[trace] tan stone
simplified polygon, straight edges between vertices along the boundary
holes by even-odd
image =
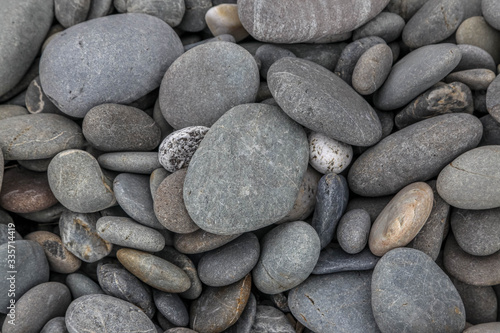
[[[229,34],[233,36],[237,42],[242,40],[250,34],[246,31],[243,27],[238,15],[238,6],[235,4],[223,4],[213,7],[207,11],[205,18],[207,25],[214,36],[218,36],[224,34]]]

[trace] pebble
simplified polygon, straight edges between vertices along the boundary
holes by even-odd
[[[156,306],[159,312],[161,312],[169,322],[176,326],[187,326],[189,323],[189,314],[187,309],[180,297],[176,294],[168,293],[156,290],[153,290],[154,303]]]
[[[257,302],[255,296],[251,292],[244,310],[235,324],[234,324],[224,331],[224,333],[250,333],[253,324],[255,323],[257,307]]]
[[[491,83],[487,88],[486,97],[486,104],[488,113],[498,122],[500,122],[500,80],[497,76]]]
[[[356,254],[362,251],[366,246],[370,232],[371,226],[371,222],[369,214],[365,210],[359,209],[356,209],[349,211],[343,215],[339,222],[337,232],[337,238],[340,245],[344,251],[350,254]]]
[[[65,284],[67,285],[71,292],[73,299],[77,299],[78,298],[86,295],[99,294],[105,294],[101,288],[96,282],[86,275],[79,273],[73,273],[66,276]]]
[[[217,287],[226,286],[236,282],[241,279],[251,271],[256,265],[260,255],[260,246],[257,237],[251,233],[246,233],[227,244],[203,255],[198,264],[198,274],[202,282],[208,286]]]
[[[261,254],[256,266],[252,272],[254,283],[258,290],[267,294],[274,294],[288,290],[295,287],[304,281],[311,273],[318,260],[320,252],[320,240],[314,229],[307,223],[299,221],[279,225],[268,232],[262,241]]]
[[[43,90],[61,111],[73,117],[82,118],[92,107],[105,103],[128,104],[159,86],[163,74],[176,58],[184,52],[179,38],[169,26],[153,16],[142,14],[128,14],[126,15],[112,15],[91,20],[67,29],[49,43],[42,56],[40,64],[40,78]],[[138,61],[138,59],[148,59],[148,61]],[[103,71],[110,75],[101,75]]]
[[[171,328],[164,332],[165,333],[197,333],[196,331],[186,328]]]
[[[474,325],[484,323],[495,322],[497,319],[497,310],[498,308],[497,297],[493,288],[491,287],[481,287],[468,285],[453,278],[452,280],[463,301],[466,315],[466,321]]]
[[[41,223],[45,223],[58,221],[61,215],[66,209],[66,208],[59,203],[46,209],[40,211],[29,213],[17,213],[22,217],[29,220]]]
[[[296,58],[282,58],[273,64],[268,73],[268,85],[276,101],[287,115],[300,124],[316,132],[320,132],[333,139],[349,144],[363,146],[371,146],[380,140],[381,134],[381,125],[375,112],[370,105],[347,84],[335,74],[312,62]]]
[[[477,325],[470,327],[463,331],[463,333],[494,333],[499,331],[500,329],[500,322],[493,322],[489,323],[485,323]]]
[[[160,108],[165,119],[175,130],[190,126],[203,126],[210,127],[227,111],[237,105],[254,102],[259,88],[259,70],[253,57],[240,46],[233,43],[223,42],[212,42],[195,47],[184,54],[173,63],[166,72],[161,83],[159,98]]]
[[[23,115],[28,115],[29,113],[26,108],[22,106],[5,104],[1,104],[0,107],[0,121],[7,118]]]
[[[479,146],[494,145],[500,145],[500,123],[495,120],[491,115],[487,115],[479,118],[483,126],[483,136],[479,145]]]
[[[349,188],[357,194],[365,196],[381,196],[395,193],[405,186],[417,181],[425,181],[437,175],[448,163],[461,154],[477,146],[482,136],[482,126],[477,118],[471,115],[458,113],[459,114],[447,114],[420,121],[394,133],[385,138],[375,146],[364,153],[351,166],[348,177]],[[438,186],[438,190],[441,196],[449,203],[440,191]],[[384,165],[383,170],[378,167]],[[426,147],[425,151],[420,147]]]
[[[173,129],[171,125],[166,121],[161,112],[161,109],[159,103],[159,98],[157,98],[153,109],[153,118],[157,124],[160,128],[161,132],[161,136],[162,140],[168,135],[173,132]]]
[[[55,106],[45,94],[42,89],[39,76],[32,81],[26,91],[25,101],[27,110],[32,114],[43,113],[61,113],[59,109]]]
[[[121,248],[117,253],[117,258],[124,267],[138,278],[145,283],[161,291],[177,293],[183,292],[189,289],[191,283],[188,277],[183,270],[171,263],[165,260],[151,254],[132,249]]]
[[[188,32],[198,32],[203,30],[206,26],[205,16],[207,11],[212,7],[212,1],[208,0],[185,0],[185,6],[186,8],[181,23],[176,27],[182,30]]]
[[[26,169],[37,172],[46,172],[48,168],[49,163],[50,165],[51,158],[47,158],[47,159],[24,160],[17,160],[18,164],[20,165]]]
[[[404,106],[416,97],[449,74],[458,64],[461,58],[460,50],[453,44],[444,43],[442,44],[424,46],[413,51],[397,62],[393,67],[387,79],[384,84],[376,93],[373,100],[376,107],[382,110],[393,110]]]
[[[71,301],[71,295],[69,290],[64,284],[56,282],[45,282],[34,287],[24,294],[15,304],[15,324],[13,325],[6,320],[2,327],[2,332],[9,333],[38,333],[49,320],[56,317],[63,316]]]
[[[87,18],[87,20],[90,20],[96,18],[102,17],[112,13],[114,11],[113,0],[104,0],[100,1],[92,1]]]
[[[112,187],[112,181],[104,174],[95,158],[87,152],[81,150],[71,149],[57,154],[50,163],[47,172],[50,188],[57,199],[61,204],[73,212],[82,213],[93,213],[112,206],[116,204],[116,200]]]
[[[157,333],[156,329],[153,323],[141,309],[126,301],[107,295],[86,295],[75,300],[71,303],[66,312],[66,316],[65,321],[69,332],[74,333],[82,333],[90,331],[99,332],[130,332]]]
[[[403,18],[397,14],[383,11],[371,20],[355,30],[352,37],[354,41],[366,37],[372,36],[376,36],[384,39],[386,43],[392,42],[398,38],[401,34],[405,25],[405,22]]]
[[[467,44],[476,46],[488,52],[492,56],[496,63],[500,63],[500,48],[497,47],[500,42],[500,32],[491,27],[482,16],[475,16],[467,19],[461,23],[457,30],[455,35],[456,37],[457,44]]]
[[[206,13],[205,18],[206,23],[211,32],[215,36],[219,36],[224,34],[228,34],[234,36],[236,43],[246,38],[249,34],[243,26],[238,15],[238,4],[231,4],[223,3],[210,8]]]
[[[200,126],[190,126],[192,127],[187,127],[169,134],[161,143],[159,149],[159,162],[168,172],[172,173],[183,168],[187,168],[193,155],[199,146],[209,129],[208,127]]]
[[[395,13],[399,15],[407,22],[428,0],[391,0],[387,6],[387,10],[390,12]]]
[[[220,332],[233,325],[241,315],[247,303],[250,293],[252,279],[249,273],[245,278],[228,286],[218,288],[212,287],[207,287],[203,292],[199,298],[192,302],[190,313],[190,322],[189,326],[194,330],[199,332],[212,333]]]
[[[125,13],[144,13],[159,18],[172,27],[178,26],[181,22],[186,10],[185,2],[181,0],[142,0],[115,0],[114,5],[118,12]]]
[[[47,322],[43,327],[40,333],[68,333],[65,322],[65,317],[55,317]]]
[[[220,247],[226,244],[240,236],[242,234],[225,235],[221,235],[210,233],[202,229],[197,229],[199,230],[187,234],[183,234],[175,233],[174,238],[174,245],[175,249],[182,253],[189,254],[196,254],[206,252]]]
[[[454,71],[461,71],[471,69],[488,69],[494,72],[496,71],[496,66],[492,56],[486,51],[479,47],[472,45],[465,44],[457,45],[462,55],[462,57],[459,63],[455,68]]]
[[[495,72],[488,69],[483,69],[480,68],[476,69],[472,69],[461,71],[455,72],[448,75],[444,80],[449,83],[457,81],[466,84],[470,89],[475,90],[486,90],[490,84],[496,77]]]
[[[347,44],[343,43],[332,43],[330,44],[276,44],[276,46],[286,49],[292,52],[296,57],[308,60],[322,66],[331,71],[334,70],[343,50]]]
[[[85,21],[89,12],[92,0],[67,1],[63,0],[54,0],[54,6],[55,16],[57,20],[64,28],[68,28],[72,26]]]
[[[149,175],[156,169],[162,167],[158,160],[158,152],[114,152],[112,153],[107,153],[103,154],[98,157],[98,162],[103,168],[117,172],[130,173],[145,174]]]
[[[312,226],[318,234],[320,239],[320,244],[322,249],[328,245],[332,241],[338,222],[342,216],[346,209],[349,197],[349,190],[346,179],[341,175],[330,173],[323,176],[318,183],[318,189],[316,195],[316,204],[313,217],[311,223]]]
[[[362,95],[368,95],[373,93],[380,88],[385,81],[391,70],[393,62],[393,56],[391,48],[385,44],[377,44],[363,53],[357,62],[352,73],[352,85],[355,90]]]
[[[158,188],[161,183],[167,176],[171,174],[171,173],[167,171],[163,168],[158,168],[153,171],[150,176],[150,192],[154,203],[156,193]]]
[[[500,179],[498,165],[500,157],[500,146],[484,146],[467,151],[456,158],[441,171],[437,179],[437,189],[442,198],[452,206],[463,209],[488,209],[500,207],[500,196],[499,192],[500,188]]]
[[[95,148],[103,152],[126,151],[148,151],[157,147],[160,142],[161,136],[161,132],[159,127],[154,120],[141,110],[130,106],[115,104],[102,104],[92,108],[85,116],[82,125],[83,134],[88,142]]]
[[[16,231],[14,231],[14,235],[11,234],[13,233],[9,233],[9,231],[8,224],[3,224],[3,220],[2,222],[0,217],[0,245],[7,243],[12,236],[14,237],[14,240],[23,240],[23,237]]]
[[[291,51],[271,44],[265,44],[260,47],[256,50],[255,57],[261,61],[260,74],[262,78],[267,79],[267,74],[269,69],[273,63],[282,58],[287,57],[291,57],[296,58],[295,54]]]
[[[348,211],[355,209],[362,209],[368,212],[371,221],[374,222],[380,213],[391,200],[392,200],[393,196],[371,197],[362,197],[358,196],[350,199],[346,209]]]
[[[481,8],[484,18],[488,24],[497,30],[500,30],[500,5],[497,1],[493,0],[482,0],[481,3]]]
[[[374,268],[379,259],[380,258],[372,254],[368,248],[367,248],[356,254],[349,254],[347,253],[339,247],[328,246],[320,252],[319,258],[311,274],[321,275],[347,271],[359,271],[370,270]]]
[[[340,173],[346,169],[352,161],[353,155],[353,150],[351,146],[342,142],[330,138],[323,134],[315,132],[311,132],[308,137],[309,145],[309,162],[311,166],[322,174],[333,173]]]
[[[265,333],[269,332],[284,333],[294,333],[296,332],[294,328],[288,319],[283,312],[279,310],[274,307],[265,305],[257,305],[256,310],[255,319],[250,329],[249,333]]]

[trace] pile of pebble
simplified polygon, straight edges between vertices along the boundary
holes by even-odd
[[[0,148],[0,321],[2,333],[125,332],[211,333],[458,332],[500,332],[500,123],[500,1],[494,0],[46,0],[0,0]]]

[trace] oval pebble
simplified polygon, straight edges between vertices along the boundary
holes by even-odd
[[[323,134],[315,132],[311,132],[308,137],[309,145],[309,162],[311,166],[322,174],[333,173],[340,173],[348,167],[352,160],[353,156],[353,151],[351,146],[342,142],[330,138]]]
[[[197,231],[191,233],[185,234],[180,234],[176,233],[174,236],[174,246],[179,252],[187,254],[194,254],[206,252],[220,247],[226,244],[240,236],[242,234],[228,235],[223,235],[213,234],[206,231],[202,229],[198,229]]]
[[[55,317],[47,322],[43,327],[40,333],[68,333],[67,328],[66,330],[65,318],[63,317]]]
[[[296,332],[289,320],[283,312],[279,310],[274,307],[265,305],[257,305],[256,310],[255,319],[251,328],[250,333],[278,332],[281,333],[292,333]]]
[[[316,265],[311,274],[321,275],[347,271],[360,271],[373,269],[380,258],[372,254],[370,250],[367,248],[356,254],[348,254],[339,247],[337,248],[330,246],[322,250]]]
[[[153,292],[154,303],[156,306],[159,312],[161,312],[169,322],[176,326],[187,326],[189,323],[189,314],[187,309],[180,297],[176,294],[159,291],[154,289]]]
[[[98,294],[105,294],[101,287],[89,277],[87,275],[79,273],[71,273],[66,276],[65,282],[68,287],[69,288],[74,299],[87,295]]]
[[[481,3],[481,8],[484,18],[488,24],[497,30],[500,30],[500,5],[497,1],[493,0],[482,0]]]
[[[500,32],[491,27],[482,16],[474,16],[463,21],[458,28],[455,35],[456,37],[457,44],[467,44],[476,46],[488,52],[492,56],[496,63],[500,63],[500,48],[498,48],[500,41]]]
[[[385,44],[377,44],[363,53],[357,62],[352,75],[352,85],[355,90],[362,95],[368,95],[373,93],[380,88],[385,81],[391,70],[393,62],[393,55],[390,47]]]
[[[72,26],[85,21],[89,12],[92,0],[67,1],[61,0],[54,0],[54,4],[55,16],[57,20],[64,28],[68,28]]]
[[[458,65],[455,67],[454,71],[460,71],[479,68],[480,69],[488,69],[495,72],[496,68],[495,62],[492,56],[486,51],[479,47],[472,45],[464,44],[457,45],[462,55],[462,57]]]
[[[446,82],[453,82],[457,81],[466,84],[470,89],[475,90],[486,90],[490,84],[496,77],[495,72],[487,69],[472,69],[461,71],[455,72],[448,75],[445,79]]]
[[[238,42],[244,39],[249,35],[243,26],[238,15],[238,8],[237,4],[222,3],[211,8],[206,12],[205,19],[207,25],[211,32],[215,36],[219,36],[224,34],[228,34],[233,36],[236,42]]]
[[[383,11],[371,20],[355,30],[352,37],[354,41],[364,37],[375,36],[379,37],[383,39],[388,43],[389,43],[397,39],[401,34],[405,25],[404,19],[398,14],[389,12]]]
[[[468,323],[475,324],[493,322],[497,320],[497,313],[498,307],[497,298],[494,290],[491,286],[484,287],[472,286],[459,281],[453,278],[452,280],[463,301],[466,314],[466,319]]]
[[[158,160],[158,152],[114,152],[112,153],[106,153],[99,156],[98,161],[101,166],[106,169],[118,172],[144,174],[150,175],[155,169],[162,167]]]
[[[350,254],[355,254],[361,252],[365,247],[368,241],[369,233],[370,235],[371,222],[369,214],[364,210],[360,209],[357,209],[346,212],[339,221],[337,232],[337,238],[339,243],[343,250]]]
[[[123,13],[144,13],[159,18],[172,27],[178,26],[181,22],[186,9],[185,1],[179,0],[157,0],[153,1],[149,0],[115,0],[114,3],[117,10]]]

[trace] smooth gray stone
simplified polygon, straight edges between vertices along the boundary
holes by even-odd
[[[117,201],[124,211],[134,220],[146,226],[157,229],[164,229],[163,225],[159,222],[154,213],[153,204],[153,197],[151,196],[149,178],[148,176],[128,173],[121,173],[113,180],[113,188],[115,195]]]
[[[185,13],[186,7],[184,1],[180,0],[115,0],[114,5],[118,12],[125,13],[141,13],[151,15],[161,19],[173,28],[179,25]]]
[[[184,46],[184,50],[187,51],[195,47],[206,43],[213,42],[221,41],[225,42],[236,43],[235,39],[232,35],[228,34],[222,34],[208,39],[204,39],[200,41],[190,44],[188,44]]]
[[[61,204],[70,210],[79,213],[91,213],[96,212],[114,205],[116,201],[112,188],[112,180],[107,177],[101,169],[96,159],[90,154],[82,150],[70,149],[57,154],[50,163],[47,172],[50,188],[57,199]]]
[[[9,239],[18,240],[23,240],[23,238],[15,229],[13,232],[11,228],[10,230],[7,224],[0,224],[0,245],[7,243]]]
[[[203,126],[210,127],[227,111],[237,105],[254,102],[259,86],[259,74],[257,65],[253,57],[244,49],[237,44],[225,42],[211,42],[196,47],[187,52],[172,64],[166,72],[161,83],[159,100],[162,113],[166,120],[173,128],[178,129],[190,126]]]
[[[266,234],[262,241],[261,254],[257,264],[252,272],[254,283],[258,290],[267,294],[276,294],[293,288],[304,281],[311,273],[318,260],[320,253],[320,240],[316,232],[307,222],[298,221],[279,225]]]
[[[481,3],[481,8],[482,14],[489,25],[498,30],[500,30],[500,4],[498,1],[492,0],[482,0]]]
[[[399,15],[407,22],[428,0],[391,0],[387,6],[387,10],[390,12],[395,13]]]
[[[383,333],[401,332],[409,328],[414,332],[439,332],[444,331],[461,332],[465,325],[465,309],[459,294],[449,278],[430,257],[418,250],[406,248],[397,248],[388,252],[377,264],[373,272],[372,283],[372,305],[374,318]]]
[[[71,303],[66,313],[66,325],[70,333],[82,333],[91,331],[96,332],[130,332],[155,333],[157,332],[153,323],[141,309],[130,303],[114,297],[106,295],[88,295],[79,298]]]
[[[104,152],[127,151],[149,151],[157,147],[160,142],[161,136],[161,132],[159,127],[154,120],[141,110],[137,108],[124,105],[114,104],[102,104],[92,108],[85,116],[82,125],[82,130],[85,137],[90,144],[95,148]]]
[[[231,284],[241,279],[252,270],[257,263],[260,255],[260,246],[257,237],[252,233],[246,233],[227,244],[219,248],[205,254],[198,263],[198,274],[202,282],[208,286],[219,287]]]
[[[363,146],[371,146],[380,140],[381,134],[381,124],[373,108],[347,84],[332,72],[312,62],[297,58],[282,58],[273,64],[268,73],[268,85],[276,101],[281,107],[285,113],[300,124],[314,131],[319,132],[339,141],[349,144]]]
[[[246,306],[243,312],[237,322],[233,325],[224,331],[224,333],[250,333],[253,325],[255,321],[257,308],[257,302],[255,296],[251,292]]]
[[[83,214],[85,213],[77,213],[70,211],[64,211],[61,216],[59,222],[60,235],[63,243],[67,250],[83,261],[91,263],[99,260],[106,256],[111,252],[112,244],[104,240],[98,236],[96,225],[100,215],[99,213]]]
[[[66,284],[70,290],[73,298],[73,300],[86,295],[99,294],[104,294],[104,292],[101,288],[96,282],[86,275],[79,273],[73,273],[66,276]]]
[[[444,43],[443,44],[429,45],[422,47],[411,52],[394,65],[389,76],[383,85],[374,96],[374,103],[376,107],[382,110],[392,110],[404,106],[420,94],[442,79],[453,70],[460,61],[461,57],[460,51],[456,45]]]
[[[14,2],[8,1],[2,4],[0,11],[0,31],[2,32],[0,36],[0,45],[4,45],[0,52],[0,59],[2,59],[0,66],[0,96],[6,94],[18,84],[29,69],[37,54],[53,21],[53,0],[32,1],[28,0],[20,0]]]
[[[287,318],[283,312],[271,306],[261,305],[257,305],[255,319],[251,328],[250,333],[296,333],[295,329]]]
[[[154,203],[155,195],[159,186],[167,176],[171,174],[171,173],[167,171],[163,168],[158,168],[153,171],[150,176],[150,190],[153,201]]]
[[[11,101],[17,100],[26,90],[34,79],[39,76],[39,63],[40,59],[38,56],[33,62],[26,73],[18,83],[9,91],[3,95],[0,96],[0,103],[17,104]],[[50,35],[50,29],[49,32]]]
[[[366,248],[358,254],[348,254],[340,248],[328,247],[321,251],[318,261],[311,274],[317,275],[328,274],[347,271],[360,271],[373,269],[380,258],[372,254],[368,248]]]
[[[476,16],[468,18],[461,23],[455,34],[457,44],[468,44],[477,46],[485,50],[492,56],[497,64],[500,60],[500,50],[498,47],[500,40],[500,35],[499,31],[490,26],[486,21],[483,16]]]
[[[363,53],[357,62],[352,72],[352,86],[357,92],[363,95],[368,95],[374,92],[381,87],[391,70],[393,62],[393,56],[391,48],[385,44],[377,44]]]
[[[161,132],[161,138],[162,140],[168,135],[173,132],[173,129],[171,125],[167,123],[161,112],[161,110],[159,104],[159,98],[158,98],[155,103],[153,111],[153,118],[157,124],[160,128]]]
[[[343,50],[347,44],[343,43],[332,43],[330,44],[274,44],[277,46],[286,49],[290,51],[296,55],[296,57],[311,61],[331,71],[333,71]]]
[[[4,120],[2,119],[23,115],[28,115],[29,113],[26,108],[22,106],[5,104],[1,104],[0,107],[0,121]]]
[[[498,306],[497,297],[493,288],[489,286],[485,287],[472,286],[453,278],[452,280],[464,304],[467,322],[468,322],[474,325],[485,323],[493,322],[497,321],[497,312]]]
[[[155,312],[155,307],[151,290],[151,288],[143,283],[136,277],[120,265],[116,264],[99,264],[97,271],[97,275],[99,284],[104,292],[109,295],[126,301],[138,307],[150,318],[152,318]]]
[[[46,223],[51,222],[58,221],[61,215],[66,209],[64,206],[59,203],[46,209],[37,212],[27,213],[18,213],[18,215],[26,219],[40,223]]]
[[[188,328],[176,327],[177,328],[173,328],[169,329],[163,333],[197,333],[197,332]]]
[[[312,276],[299,286],[290,292],[288,302],[292,313],[300,323],[317,333],[326,333],[338,331],[360,332],[380,332],[373,316],[371,302],[371,284],[372,272],[347,272],[318,276]]]
[[[486,91],[473,91],[473,99],[475,112],[476,111],[480,113],[487,114],[488,112],[486,105]]]
[[[499,74],[488,87],[486,94],[486,104],[488,112],[497,122],[500,122],[500,76]],[[5,149],[4,152],[5,155]]]
[[[267,73],[272,64],[278,60],[285,57],[291,57],[296,58],[295,54],[291,51],[271,44],[265,44],[260,47],[256,50],[255,56],[260,59],[261,63],[260,72],[261,77],[265,79],[267,78]]]
[[[392,200],[393,196],[373,197],[358,197],[360,196],[350,199],[345,212],[355,209],[362,209],[368,212],[372,223],[374,222],[380,213],[391,200]]]
[[[71,301],[71,295],[69,290],[64,284],[56,282],[45,282],[34,287],[24,294],[15,304],[16,309],[15,316],[15,325],[10,324],[7,319],[2,326],[2,332],[9,333],[38,333],[49,320],[55,317],[63,316]]]
[[[91,5],[92,0],[54,0],[54,6],[55,16],[57,20],[64,28],[68,28],[77,24],[85,21],[89,12]]]
[[[198,32],[202,30],[206,27],[205,16],[206,12],[212,7],[212,2],[209,0],[185,0],[186,9],[184,14],[181,23],[176,27],[184,31],[191,32]]]
[[[158,152],[115,152],[113,153],[106,153],[99,156],[98,161],[101,166],[106,169],[118,172],[144,174],[150,175],[155,169],[162,167],[158,159]]]
[[[375,36],[379,37],[385,40],[386,43],[389,43],[397,39],[401,34],[405,25],[404,19],[399,15],[394,13],[388,12],[381,12],[381,13],[360,27],[355,30],[352,37],[354,41],[364,37]]]
[[[73,117],[82,118],[92,107],[105,103],[128,104],[159,86],[162,76],[173,61],[183,53],[183,48],[179,38],[169,26],[153,16],[142,14],[128,14],[126,15],[115,15],[98,18],[67,29],[49,43],[42,56],[40,64],[40,77],[43,89],[47,95],[61,111]],[[137,59],[149,59],[141,62]],[[102,72],[109,73],[103,77]]]
[[[206,135],[190,162],[184,184],[184,202],[189,215],[199,227],[209,232],[224,235],[236,234],[258,229],[278,221],[286,215],[292,208],[299,191],[299,187],[307,168],[309,155],[307,138],[302,128],[277,107],[261,104],[248,104],[235,107],[223,115],[212,127]]]
[[[385,138],[379,143],[362,154],[352,165],[348,177],[349,188],[355,193],[365,196],[381,196],[395,193],[405,186],[414,182],[428,180],[436,176],[445,166],[462,153],[476,147],[482,137],[482,125],[476,117],[468,114],[459,113],[457,114],[447,114],[420,121],[394,133]],[[441,196],[447,201],[440,191],[438,186],[438,190]],[[383,170],[378,167],[384,165]]]
[[[491,115],[487,115],[479,118],[483,126],[483,135],[481,140],[478,146],[493,145],[500,145],[500,123],[495,120]]]
[[[445,82],[455,82],[457,81],[467,85],[471,90],[486,90],[490,84],[496,77],[495,72],[488,69],[478,68],[476,69],[472,69],[456,72],[451,73],[445,78]]]
[[[464,333],[495,333],[499,331],[500,329],[500,323],[498,322],[492,322],[490,323],[485,323],[477,325],[475,325],[464,330]]]
[[[26,90],[25,101],[26,107],[31,114],[44,113],[50,113],[63,114],[50,100],[45,94],[42,89],[39,77],[38,75],[30,84]]]
[[[17,160],[20,165],[25,168],[32,171],[41,172],[46,172],[48,168],[49,163],[50,165],[51,158],[47,158],[47,159],[24,160]]]
[[[486,51],[476,46],[467,44],[461,44],[457,45],[462,55],[462,57],[459,63],[453,71],[459,71],[471,69],[480,68],[488,69],[494,71],[496,70],[496,66],[492,56]]]
[[[437,181],[437,189],[442,198],[452,206],[463,209],[488,209],[500,207],[500,171],[497,166],[500,161],[500,146],[483,146],[466,152],[456,158],[440,172]]]
[[[370,215],[364,209],[357,209],[349,211],[343,215],[339,222],[337,232],[337,238],[340,245],[343,250],[350,254],[355,254],[361,252],[366,246],[371,227]]]
[[[55,317],[47,322],[43,327],[40,333],[68,333],[65,323],[65,317]]]
[[[0,296],[0,313],[7,313],[11,298],[17,300],[33,287],[45,282],[49,281],[49,265],[42,247],[37,242],[26,240],[18,240],[11,244],[10,250],[15,245],[15,263],[8,262],[8,243],[0,244],[0,252],[1,256],[0,265],[1,278],[0,281],[0,290],[4,291]],[[15,293],[14,297],[9,297],[9,290],[15,289]],[[10,278],[12,274],[16,276],[12,287]],[[15,270],[18,273],[8,273]],[[15,266],[10,266],[12,264]]]
[[[26,91],[27,90],[23,90],[23,91],[11,99],[7,101],[7,104],[16,105],[24,107],[26,107],[25,101]]]
[[[88,13],[87,20],[89,20],[105,16],[112,13],[114,9],[113,2],[113,0],[101,0],[99,1],[92,1],[90,8]]]
[[[13,117],[11,117],[0,120],[0,145],[6,160],[25,160],[49,158],[64,150],[74,148],[82,148],[84,143],[84,138],[80,127],[74,122],[60,115],[52,114],[30,114]]]
[[[311,224],[318,234],[320,239],[320,245],[323,250],[332,240],[338,223],[346,209],[349,198],[349,190],[346,179],[341,175],[337,175],[333,173],[330,173],[323,176],[318,183],[318,188],[316,194],[316,204]]]
[[[464,8],[464,15],[463,20],[464,20],[470,17],[483,15],[482,14],[481,9],[481,4],[482,0],[461,0],[462,4]]]
[[[180,297],[177,294],[169,293],[153,289],[153,293],[154,303],[159,312],[171,323],[176,326],[187,326],[189,323],[189,314],[187,309]]]
[[[317,42],[326,43],[335,41],[340,34],[352,31],[377,15],[388,4],[389,0],[357,1],[346,2],[337,0],[316,2],[310,1],[296,1],[284,3],[267,0],[252,1],[248,0],[239,0],[238,5],[238,13],[243,26],[256,40],[275,43],[291,43]]]

